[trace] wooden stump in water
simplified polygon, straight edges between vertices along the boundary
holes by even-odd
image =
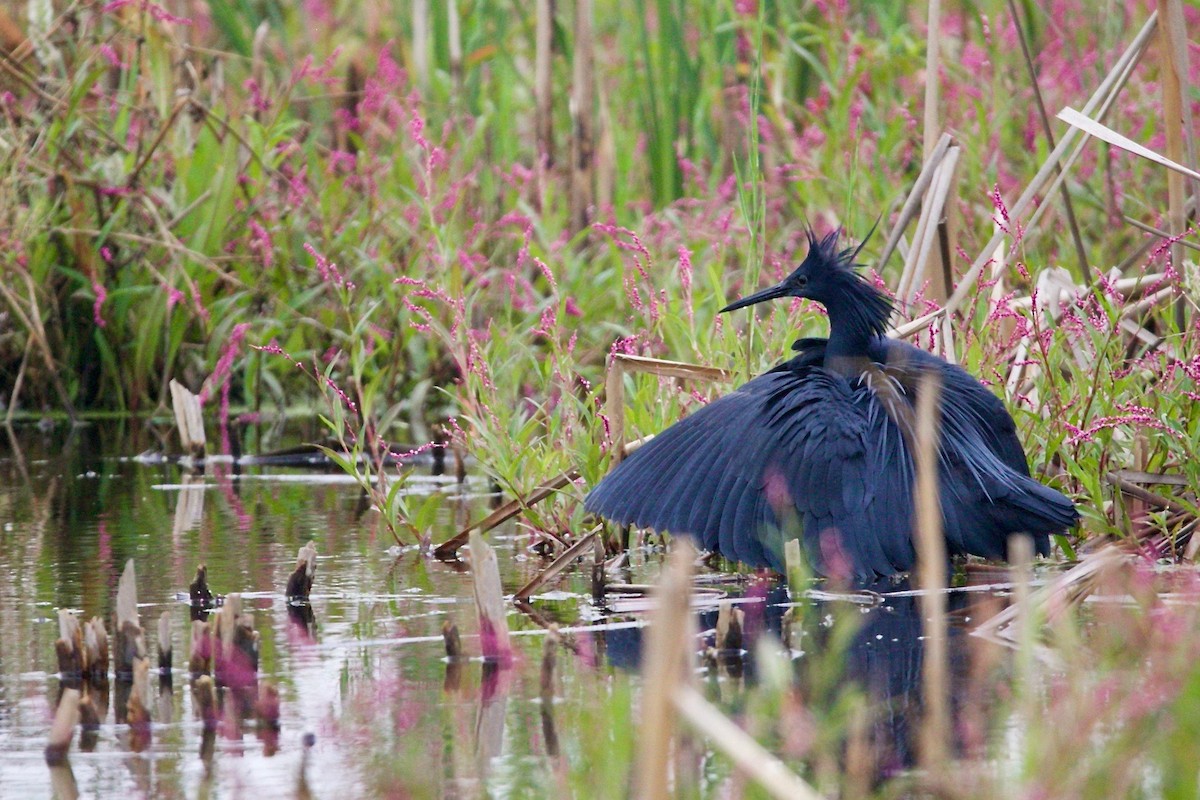
[[[157,644],[159,657],[158,664],[160,675],[169,676],[171,672],[173,656],[172,651],[172,625],[169,611],[163,611],[160,616],[158,624],[158,640]]]
[[[80,720],[80,691],[75,688],[68,688],[63,691],[59,701],[44,753],[46,762],[52,766],[64,763],[74,735],[74,731]]]
[[[259,653],[259,634],[254,630],[250,617],[242,612],[242,599],[240,593],[229,594],[216,619],[217,630],[214,644],[215,648],[213,663],[214,675],[218,685],[241,689],[256,685]]]
[[[204,460],[206,448],[206,437],[203,422],[199,397],[190,391],[176,380],[172,379],[169,384],[177,429],[184,454],[196,460]]]
[[[296,567],[287,580],[286,594],[287,600],[308,602],[314,580],[316,564],[316,551],[315,542],[311,541],[298,551]]]
[[[206,565],[202,564],[197,567],[195,578],[189,587],[189,595],[193,613],[193,619],[198,619],[198,613],[213,607],[215,603],[215,598],[207,584],[207,570]]]
[[[213,670],[214,650],[212,633],[210,623],[205,621],[193,620],[192,627],[189,666],[189,672],[194,676],[211,674]]]
[[[474,592],[480,627],[481,646],[484,658],[506,665],[512,664],[512,652],[497,559],[494,551],[484,540],[479,531],[471,531],[469,539],[469,545]]]
[[[78,686],[82,679],[84,671],[83,634],[79,623],[74,613],[61,608],[58,612],[60,637],[55,643],[55,648],[59,672],[64,685]]]
[[[132,681],[134,674],[134,667],[137,660],[146,657],[145,643],[137,609],[136,573],[134,567],[134,563],[131,558],[126,565],[118,585],[116,604],[116,621],[114,641],[115,659],[115,670],[118,680]]]

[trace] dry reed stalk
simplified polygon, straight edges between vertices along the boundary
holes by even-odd
[[[450,73],[455,89],[455,96],[461,96],[463,72],[462,66],[463,62],[461,28],[461,23],[457,0],[447,0],[447,41]]]
[[[172,635],[172,621],[170,612],[165,610],[160,615],[157,627],[158,638],[157,645],[159,657],[158,664],[160,674],[167,675],[171,674],[173,658]]]
[[[429,51],[430,31],[430,11],[429,0],[412,0],[411,12],[412,28],[412,54],[413,70],[418,87],[423,93],[428,89],[430,73]]]
[[[1108,545],[1083,557],[1078,564],[1029,595],[1025,601],[1011,604],[1006,609],[978,626],[972,633],[1001,643],[1010,643],[1015,638],[1010,628],[1022,615],[1044,610],[1052,604],[1060,606],[1079,601],[1090,593],[1097,577],[1104,572],[1129,560],[1131,555],[1116,545]]]
[[[199,397],[173,378],[169,383],[177,431],[180,438],[181,446],[185,454],[197,460],[204,458],[206,449],[206,439]]]
[[[940,39],[941,0],[929,0],[927,12],[927,34],[923,134],[923,156],[928,158],[935,146],[935,138],[939,136],[943,127],[940,117],[940,68],[941,64]],[[945,301],[953,284],[949,276],[950,264],[943,251],[935,251],[922,254],[918,267],[923,276],[930,277],[928,292],[930,298],[941,304]],[[930,210],[925,221],[927,226],[936,230],[941,217],[940,209],[935,212]],[[923,205],[923,212],[935,201],[934,196],[926,195]],[[939,171],[945,167],[944,163],[939,165]],[[934,264],[928,264],[931,257]]]
[[[625,371],[633,373],[647,373],[664,377],[719,382],[731,381],[736,373],[718,368],[676,361],[650,358],[628,354],[617,353],[612,359]]]
[[[593,540],[597,537],[602,526],[597,526],[574,543],[549,565],[514,594],[514,602],[520,602],[526,600],[543,585],[563,571],[586,551],[593,546]]]
[[[535,505],[579,478],[579,471],[570,470],[557,476],[536,489],[527,496],[515,498],[498,507],[486,517],[478,522],[469,525],[435,549],[434,556],[440,559],[450,559],[455,557],[459,548],[465,544],[473,531],[486,532],[515,516],[525,509]],[[626,444],[622,451],[626,456],[652,438],[650,435]]]
[[[943,133],[931,153],[925,160],[920,173],[905,199],[896,221],[893,226],[875,267],[876,272],[881,274],[888,259],[895,250],[908,224],[915,215],[923,197],[952,141],[949,134]]]
[[[310,541],[298,551],[296,567],[286,583],[286,597],[290,600],[308,601],[314,580],[316,565],[316,547],[314,541]]]
[[[1018,39],[1033,92],[1035,103],[1043,131],[1052,150],[1056,143],[1037,78],[1037,73],[1017,8],[1014,0],[1008,0],[1009,13]],[[1066,217],[1076,251],[1081,275],[1086,275],[1088,271],[1088,262],[1081,234],[1068,190],[1063,183],[1061,190]],[[1064,172],[1060,166],[1058,170],[1060,175]]]
[[[702,733],[746,775],[760,785],[773,797],[783,800],[820,800],[823,796],[704,698],[696,688],[686,682],[674,688],[673,695],[674,707],[691,726]],[[663,794],[654,796],[667,797]],[[640,797],[650,795],[634,795]]]
[[[1089,115],[1106,99],[1113,95],[1124,74],[1136,63],[1157,27],[1157,12],[1152,14],[1084,106],[1083,115]],[[1030,207],[1077,138],[1078,129],[1072,128],[1060,140],[1016,202],[1009,208],[1009,216],[1015,219],[1023,215]],[[1002,240],[1009,235],[999,230],[986,244],[958,285],[945,306],[944,313],[948,314],[957,311],[972,292],[976,282]]]
[[[624,456],[625,415],[624,364],[615,354],[610,359],[605,378],[605,401],[604,406],[609,428],[608,433],[612,447],[612,468],[620,463]]]
[[[695,622],[691,620],[689,607],[692,571],[697,550],[685,539],[676,539],[655,593],[657,600],[646,637],[642,666],[643,677],[639,746],[634,768],[632,796],[645,800],[666,800],[671,797],[670,775],[670,753],[675,724],[675,691],[690,679],[693,643],[688,639]]]
[[[594,200],[594,155],[595,137],[593,0],[575,0],[575,33],[571,109],[573,122],[571,150],[570,222],[572,232],[577,234],[587,229]]]
[[[114,670],[120,680],[131,680],[138,661],[145,658],[146,652],[143,634],[137,609],[137,599],[136,576],[133,559],[129,559],[119,580],[116,601],[116,620],[114,636],[115,662]]]
[[[537,0],[536,17],[534,87],[535,101],[535,125],[538,159],[541,170],[549,169],[554,163],[553,128],[553,91],[552,76],[554,0]]]
[[[1185,114],[1190,115],[1183,88],[1187,73],[1187,42],[1180,0],[1158,0],[1157,4],[1160,21],[1161,87],[1166,145],[1166,158],[1178,163],[1184,160],[1185,131],[1190,136],[1190,118],[1185,127]],[[1185,210],[1185,188],[1183,176],[1173,172],[1167,176],[1168,200],[1168,228],[1173,237],[1184,232],[1187,222]],[[1200,287],[1200,276],[1195,275],[1195,269],[1186,269],[1181,242],[1171,243],[1170,252],[1172,263],[1181,273],[1185,288],[1194,294]],[[1181,327],[1185,324],[1186,306],[1181,298],[1176,307],[1177,318]],[[1196,163],[1194,148],[1190,148],[1191,163]]]
[[[948,759],[947,735],[950,728],[947,656],[946,582],[947,559],[938,490],[938,412],[941,394],[940,380],[930,373],[922,380],[917,399],[916,496],[915,535],[918,554],[918,571],[922,594],[920,598],[925,640],[923,667],[923,707],[920,758],[923,768],[930,772],[941,771]]]
[[[67,609],[59,609],[58,616],[60,636],[55,643],[55,647],[59,673],[63,681],[79,681],[85,672],[82,630],[75,614]]]
[[[613,449],[613,467],[627,454],[624,441],[625,429],[625,405],[624,374],[647,373],[663,377],[718,382],[733,380],[734,373],[719,368],[692,364],[685,362],[650,358],[627,354],[616,353],[611,356],[606,374],[605,395],[605,413],[609,423],[609,435]]]
[[[943,302],[948,293],[949,280],[945,272],[945,266],[939,254],[936,262],[932,262],[930,256],[935,252],[934,245],[952,186],[953,178],[961,148],[952,145],[934,171],[929,192],[926,194],[913,243],[909,251],[901,281],[897,293],[905,303],[910,302],[924,279],[929,281],[930,298]]]
[[[789,595],[794,596],[802,591],[803,577],[804,572],[801,551],[801,547],[799,539],[792,538],[784,543],[784,551],[786,575]]]
[[[1200,179],[1200,173],[1180,163],[1176,160],[1158,153],[1126,137],[1100,122],[1067,105],[1058,113],[1057,117],[1072,126],[1081,130],[1091,136],[1171,170],[1175,177],[1180,177],[1180,184],[1182,188],[1182,177],[1186,176],[1195,179]],[[1179,231],[1171,234],[1176,235],[1183,231],[1182,222]],[[1179,210],[1182,219],[1182,199]]]
[[[497,560],[494,550],[484,541],[481,532],[474,531],[470,533],[469,544],[473,590],[480,627],[480,639],[484,658],[508,665],[512,660],[512,651],[506,617],[504,599]]]

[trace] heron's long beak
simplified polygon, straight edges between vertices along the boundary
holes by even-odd
[[[789,295],[783,283],[759,291],[735,301],[722,308],[719,313],[722,313],[738,309],[769,300]]]

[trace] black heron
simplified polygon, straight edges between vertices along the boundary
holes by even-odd
[[[1032,479],[1014,422],[1001,400],[963,369],[914,346],[885,337],[892,301],[855,271],[858,249],[839,249],[839,230],[820,238],[809,231],[809,253],[796,270],[778,284],[731,303],[720,311],[731,311],[774,298],[801,297],[823,304],[829,316],[829,338],[802,338],[793,345],[797,355],[702,408],[657,435],[614,468],[586,497],[585,509],[610,521],[695,537],[699,546],[748,565],[783,571],[783,536],[794,537],[798,525],[809,564],[819,574],[866,580],[912,570],[915,564],[913,423],[921,377],[931,373],[940,379],[938,477],[943,529],[949,553],[1004,559],[1010,534],[1029,534],[1039,555],[1049,554],[1049,535],[1073,527],[1080,518],[1070,498]]]

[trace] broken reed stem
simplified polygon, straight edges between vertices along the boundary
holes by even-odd
[[[568,548],[553,562],[514,594],[514,602],[519,602],[527,599],[542,586],[565,569],[592,546],[592,542],[601,530],[601,526],[596,526],[588,533]]]
[[[935,170],[932,184],[923,204],[916,235],[909,252],[898,293],[904,302],[910,302],[924,280],[930,281],[934,299],[944,299],[949,289],[945,286],[944,273],[941,269],[930,276],[930,257],[934,250],[934,244],[938,237],[939,223],[943,215],[961,148],[956,146],[949,148]],[[936,263],[942,267],[940,255]]]
[[[940,0],[929,0],[927,19],[927,44],[925,78],[923,143],[923,155],[927,160],[935,146],[935,137],[939,134],[941,127],[939,121],[940,67],[940,14],[941,4]]]
[[[1107,98],[1114,93],[1123,73],[1137,61],[1157,26],[1158,17],[1156,11],[1150,17],[1089,99],[1083,110],[1084,115],[1089,115]],[[1079,130],[1071,128],[1060,140],[1022,194],[1009,210],[1010,218],[1019,219],[1031,205],[1076,139]],[[984,247],[947,302],[942,313],[949,314],[958,310],[973,291],[976,282],[1000,243],[1010,235],[1002,230],[996,232]]]
[[[691,578],[696,549],[685,539],[674,539],[671,552],[655,593],[657,600],[646,637],[642,668],[644,683],[642,693],[639,747],[634,767],[632,796],[645,800],[668,800],[671,796],[670,777],[670,748],[675,726],[673,693],[690,678],[690,663],[693,656],[689,633],[694,623],[689,624],[690,611]]]
[[[593,5],[592,0],[575,0],[575,30],[571,113],[573,122],[572,141],[570,204],[570,223],[572,232],[578,234],[588,228],[594,197],[594,147],[595,143]]]
[[[907,225],[915,214],[928,187],[952,140],[949,134],[943,132],[931,154],[926,158],[921,171],[907,196],[900,212],[876,264],[875,271],[881,274],[887,261],[897,246]]]
[[[1009,13],[1019,42],[1042,128],[1051,149],[1056,146],[1056,142],[1037,79],[1037,74],[1019,14],[1014,0],[1008,0]],[[1088,275],[1088,262],[1086,252],[1068,189],[1064,182],[1060,188],[1066,217],[1079,262],[1080,276]],[[1058,174],[1062,176],[1064,169],[1057,165]]]
[[[794,538],[785,542],[784,549],[786,576],[789,595],[794,597],[802,591],[803,578],[804,574],[800,540]]]
[[[537,0],[536,16],[534,88],[535,100],[535,126],[538,158],[542,169],[549,169],[554,163],[553,130],[553,95],[552,72],[554,0]]]
[[[819,800],[823,796],[792,771],[781,761],[705,699],[699,691],[689,684],[684,683],[675,687],[673,693],[673,706],[691,726],[704,735],[746,775],[758,783],[773,797],[783,800]],[[635,794],[636,797],[650,796]]]
[[[62,692],[51,727],[44,755],[47,764],[53,766],[64,763],[75,732],[80,720],[80,712],[81,694],[79,689],[69,687]]]
[[[429,72],[430,9],[429,0],[413,0],[411,8],[412,20],[412,58],[414,72],[419,89],[423,92],[429,87]]]
[[[160,615],[157,628],[158,634],[157,646],[159,655],[158,664],[160,674],[167,675],[171,674],[173,657],[172,652],[172,623],[170,611],[164,610]]]
[[[938,484],[938,427],[941,382],[932,372],[922,379],[917,400],[916,497],[916,540],[920,583],[923,593],[920,600],[925,638],[923,669],[923,706],[920,755],[921,766],[932,773],[946,765],[948,756],[947,739],[950,723],[948,705],[946,590],[947,557],[943,533]]]
[[[624,429],[625,403],[624,380],[624,362],[614,354],[610,358],[605,378],[605,401],[604,405],[609,427],[609,435],[612,451],[612,468],[620,463],[624,456]]]
[[[479,621],[481,645],[484,658],[498,662],[506,667],[512,663],[512,651],[506,617],[504,600],[497,559],[494,551],[484,540],[480,532],[474,531],[470,533],[469,544],[473,590]]]
[[[468,542],[470,534],[474,531],[484,533],[515,516],[524,510],[540,502],[579,478],[579,471],[570,470],[559,475],[536,489],[525,497],[516,497],[497,508],[481,521],[469,525],[435,549],[434,556],[440,559],[450,559],[455,557],[458,549]],[[626,444],[622,450],[626,456],[653,437],[646,436]]]

